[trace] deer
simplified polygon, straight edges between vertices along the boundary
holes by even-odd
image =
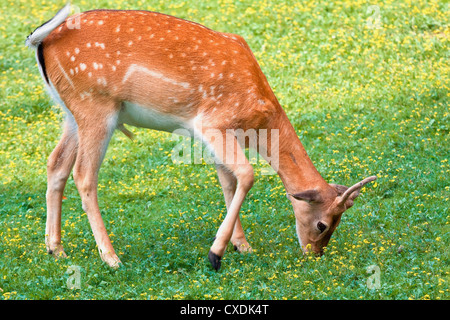
[[[247,42],[240,35],[215,31],[197,23],[161,13],[141,10],[91,10],[71,15],[71,7],[69,3],[51,19],[36,29],[26,38],[26,45],[34,50],[38,67],[49,94],[65,110],[62,137],[48,158],[46,199],[47,211],[45,238],[47,252],[57,258],[66,256],[61,241],[61,216],[63,192],[71,172],[94,236],[101,259],[110,267],[115,268],[123,265],[112,245],[99,208],[97,191],[99,170],[109,142],[116,129],[129,136],[133,136],[125,125],[169,132],[183,128],[209,148],[214,156],[218,179],[222,189],[226,207],[226,214],[218,229],[208,254],[208,261],[218,271],[229,242],[240,253],[253,252],[246,238],[239,215],[244,200],[254,183],[254,171],[244,152],[248,141],[239,140],[235,129],[248,130],[267,129],[267,139],[257,145],[269,155],[278,154],[278,164],[272,166],[281,180],[294,211],[296,232],[302,253],[322,254],[341,219],[343,212],[352,207],[363,186],[375,180],[377,176],[370,176],[350,187],[326,182],[316,168],[304,148],[284,110],[278,101]],[[220,133],[222,139],[207,134],[209,128]],[[277,132],[278,142],[272,143],[273,132]]]

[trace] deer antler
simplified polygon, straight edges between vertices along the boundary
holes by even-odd
[[[342,194],[340,203],[342,204],[346,202],[353,193],[360,190],[364,185],[377,179],[377,177],[375,176],[371,176],[357,183],[351,187],[349,188]]]

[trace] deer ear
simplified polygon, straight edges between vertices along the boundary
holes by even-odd
[[[334,188],[338,194],[338,196],[341,196],[348,188],[347,186],[334,184],[330,184],[330,186]]]
[[[288,194],[297,200],[309,202],[309,203],[314,202],[320,202],[323,200],[322,199],[319,192],[317,190],[311,189],[313,190],[308,190],[293,194]]]
[[[357,191],[352,192],[352,194],[347,198],[345,202],[345,206],[347,209],[353,206],[353,202],[359,194],[359,190],[355,190]],[[338,193],[338,197],[340,197],[350,188],[348,187],[343,185],[331,184],[330,184],[336,191]]]

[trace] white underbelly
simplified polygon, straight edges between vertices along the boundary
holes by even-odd
[[[161,131],[172,132],[178,129],[190,129],[189,120],[182,119],[173,115],[163,113],[147,107],[138,105],[130,102],[124,102],[123,107],[119,115],[118,123],[133,125],[131,126],[142,127]]]

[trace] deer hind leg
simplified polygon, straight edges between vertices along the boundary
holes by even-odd
[[[74,164],[77,152],[78,141],[77,134],[77,127],[73,119],[68,116],[65,123],[63,133],[61,139],[49,157],[47,165],[47,176],[48,182],[46,195],[47,209],[47,215],[45,241],[48,253],[57,258],[66,256],[61,243],[61,211],[63,194],[66,183]]]
[[[203,139],[213,151],[217,163],[222,165],[233,174],[237,181],[236,190],[231,200],[225,217],[216,234],[215,240],[209,251],[208,257],[213,267],[217,270],[221,267],[221,260],[226,250],[227,245],[231,238],[238,218],[240,209],[246,195],[252,186],[254,178],[253,169],[244,154],[235,137],[228,133],[221,131],[220,134],[215,134],[213,137],[207,137],[207,134],[203,134]],[[216,133],[220,130],[215,129]]]
[[[231,202],[235,194],[237,184],[237,180],[235,176],[228,170],[222,165],[217,165],[217,170],[219,181],[222,187],[227,209],[228,210],[230,208]],[[252,252],[252,248],[247,241],[241,224],[239,214],[236,220],[231,239],[231,243],[233,244],[235,249],[239,252]]]
[[[120,261],[113,248],[102,218],[99,207],[97,195],[98,177],[99,170],[109,142],[112,135],[117,126],[118,108],[114,103],[110,102],[103,103],[91,104],[80,106],[76,109],[82,107],[85,112],[89,112],[89,115],[80,116],[74,113],[75,118],[78,124],[78,129],[79,145],[74,170],[74,180],[81,197],[83,210],[86,212],[102,260],[111,267],[115,268],[119,266]]]

